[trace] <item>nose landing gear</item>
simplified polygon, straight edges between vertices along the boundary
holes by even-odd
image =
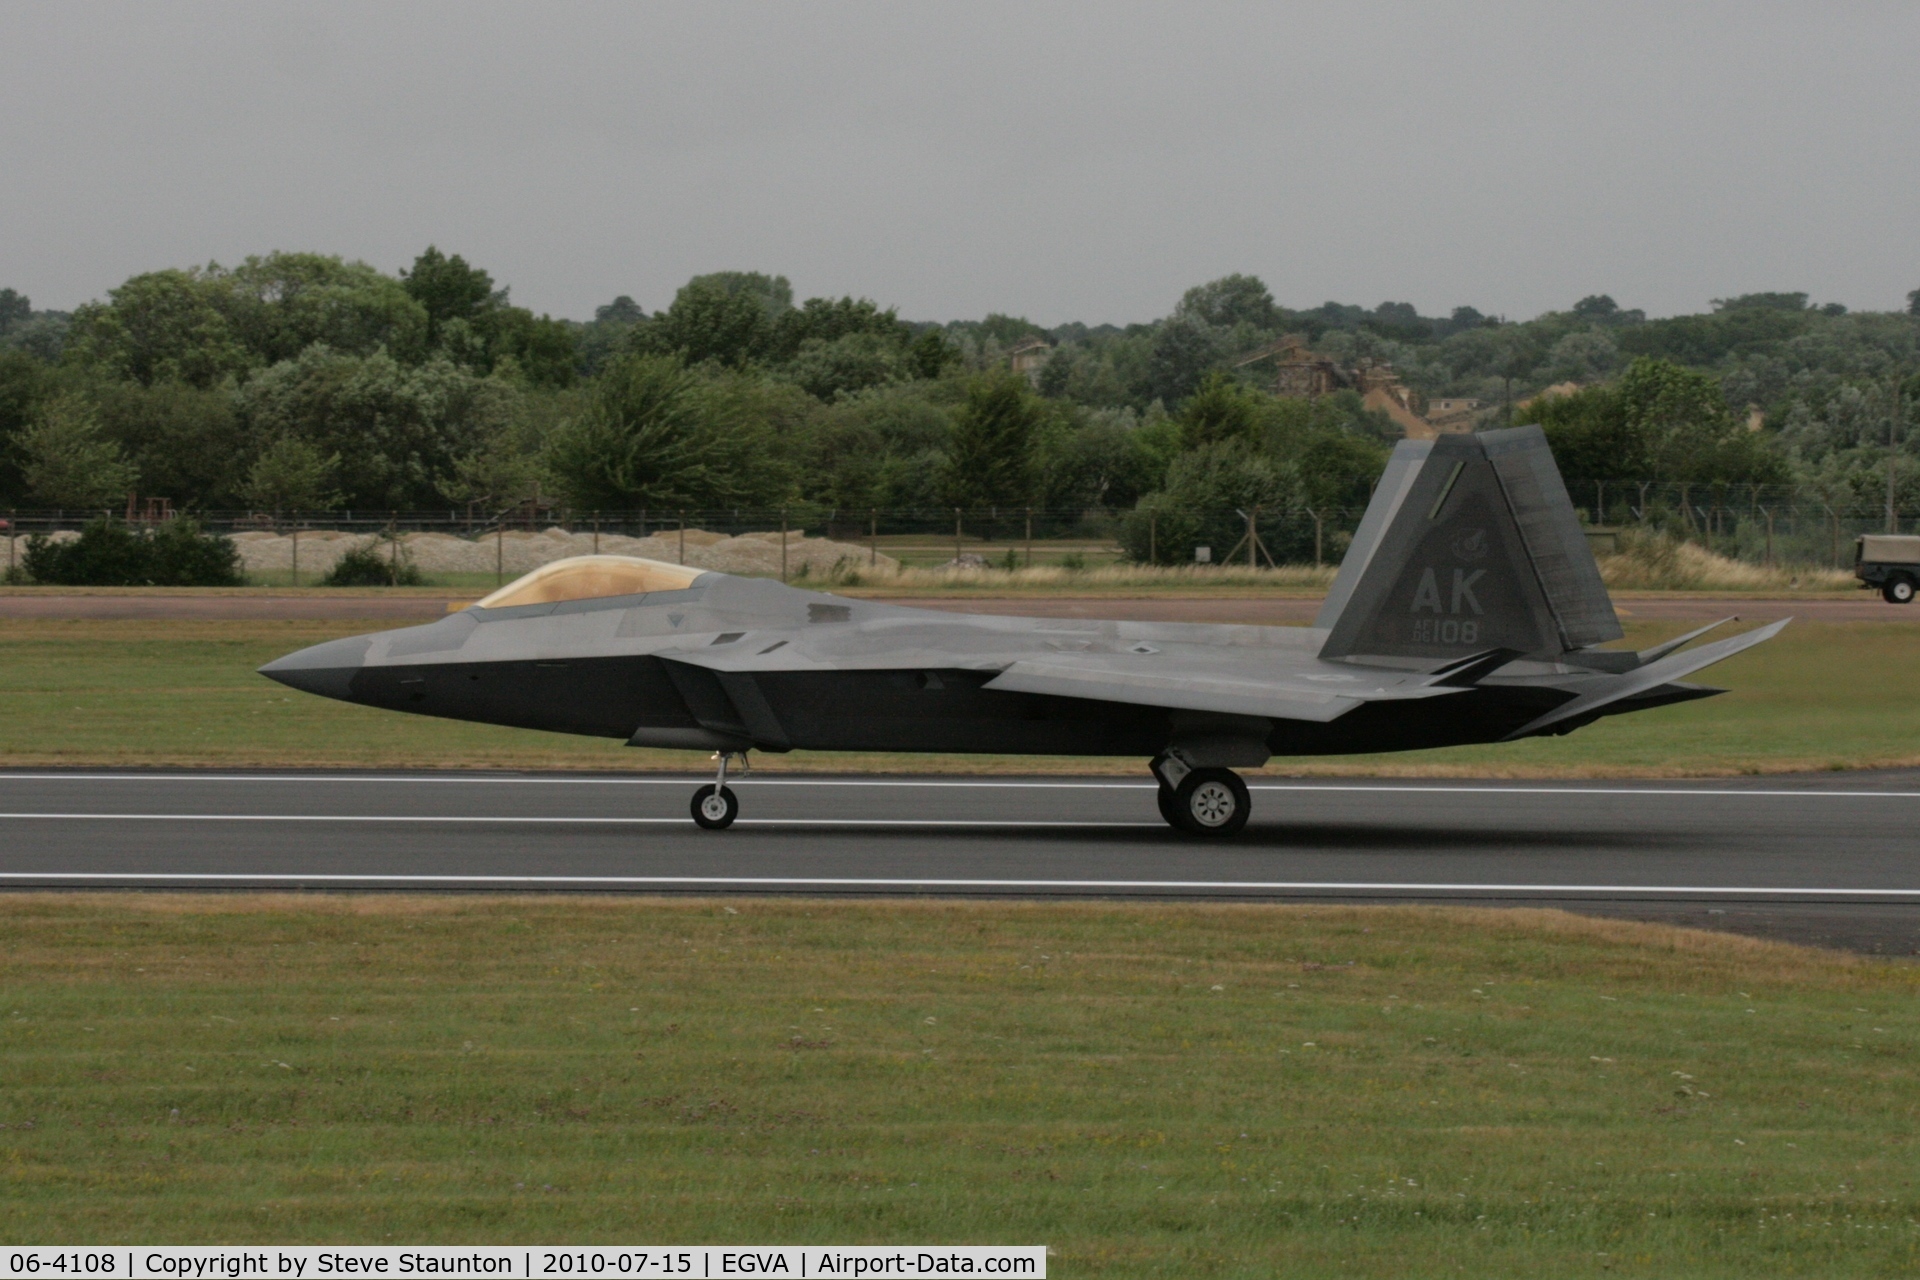
[[[1229,836],[1244,828],[1250,815],[1250,796],[1244,781],[1231,770],[1220,767],[1192,767],[1170,751],[1155,759],[1151,767],[1160,784],[1157,799],[1161,815],[1172,827],[1187,834],[1203,836]]]
[[[694,792],[691,802],[691,817],[700,828],[710,830],[722,830],[732,825],[739,813],[738,797],[726,784],[728,763],[734,752],[721,752],[716,755],[717,765],[716,782],[701,787]],[[747,772],[746,754],[741,751],[741,772]]]

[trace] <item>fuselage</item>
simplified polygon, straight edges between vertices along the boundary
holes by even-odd
[[[1220,726],[1258,733],[1275,756],[1388,751],[1495,741],[1604,675],[1519,663],[1497,680],[1426,700],[1367,703],[1327,722],[1238,714],[1230,701],[1200,713],[1144,703],[984,687],[1013,663],[1122,653],[1170,672],[1257,668],[1341,688],[1356,668],[1315,657],[1327,634],[1318,629],[1003,617],[906,608],[790,588],[776,582],[708,573],[681,589],[499,608],[469,608],[430,624],[328,642],[264,666],[261,672],[294,687],[368,706],[491,724],[622,739],[638,745],[716,750],[793,750],[1155,756],[1178,737]],[[1618,711],[1699,696],[1684,686],[1669,686]]]

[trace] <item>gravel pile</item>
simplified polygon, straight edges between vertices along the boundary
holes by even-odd
[[[410,533],[402,536],[402,555],[424,573],[494,573],[497,564],[511,578],[558,559],[595,553],[595,535],[552,528],[540,532],[512,531],[471,541],[440,533]],[[777,531],[732,537],[690,528],[685,535],[685,564],[739,575],[778,576],[781,571],[780,535]],[[870,560],[866,547],[790,533],[786,552],[788,576],[824,577],[840,564],[866,569]],[[301,576],[325,574],[349,549],[378,542],[375,536],[315,530],[298,535]],[[292,566],[293,538],[265,532],[250,532],[233,535],[246,572],[288,571]],[[597,551],[678,563],[681,541],[677,531],[640,538],[602,533]],[[898,561],[880,554],[876,565],[889,572],[898,568]]]

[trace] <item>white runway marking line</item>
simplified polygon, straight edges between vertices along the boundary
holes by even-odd
[[[691,818],[671,817],[592,816],[358,815],[310,815],[20,812],[0,814],[0,821],[115,821],[210,822],[333,823],[359,824],[408,823],[587,825],[692,825]],[[1166,824],[1155,822],[1032,820],[762,818],[737,820],[733,825],[1015,828],[1160,828]]]
[[[1643,894],[1703,897],[1750,896],[1827,896],[1920,898],[1920,889],[1778,887],[1350,882],[1272,882],[1105,880],[1045,880],[786,877],[610,876],[321,874],[0,872],[2,880],[160,881],[171,882],[470,884],[527,885],[541,884],[691,886],[948,889],[1046,889],[1096,891],[1121,889],[1286,892],[1513,894],[1555,895],[1584,894],[1617,896]]]
[[[1920,799],[1920,791],[1885,791],[1688,787],[1447,784],[1307,783],[1254,781],[1248,784],[1250,792],[1341,792],[1399,794],[1491,794],[1495,795],[1713,797],[1820,799]],[[152,783],[267,783],[431,785],[696,786],[710,780],[711,774],[691,774],[681,777],[587,778],[500,776],[206,775],[50,774],[0,773],[0,785],[10,781]],[[924,781],[900,779],[803,779],[760,777],[731,777],[728,784],[745,787],[1082,789],[1095,790],[1155,790],[1152,781],[1022,781],[936,779]]]

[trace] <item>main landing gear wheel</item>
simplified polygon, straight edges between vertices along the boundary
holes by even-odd
[[[1161,783],[1157,789],[1157,804],[1162,818],[1170,826],[1180,829],[1181,825],[1178,813],[1175,789]]]
[[[730,826],[738,816],[739,806],[737,797],[731,789],[722,785],[706,784],[694,792],[691,804],[691,812],[694,822],[705,830],[722,830]]]
[[[693,794],[690,808],[693,820],[700,828],[708,830],[722,830],[731,826],[739,814],[739,803],[735,794],[726,784],[728,764],[734,752],[716,753],[717,769],[715,782],[701,787]],[[744,773],[747,767],[746,755],[741,751],[741,768]]]
[[[1224,767],[1191,767],[1181,752],[1171,749],[1154,759],[1151,769],[1159,783],[1156,800],[1161,815],[1174,829],[1196,836],[1231,836],[1244,828],[1250,816],[1250,797],[1246,785],[1235,773]]]
[[[1908,604],[1914,600],[1916,593],[1916,584],[1912,578],[1903,575],[1887,580],[1882,589],[1883,599],[1889,603],[1900,604]]]

